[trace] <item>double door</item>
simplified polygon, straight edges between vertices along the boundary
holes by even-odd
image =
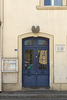
[[[37,38],[35,38],[31,37],[33,38],[28,38],[23,40],[22,43],[23,44],[22,48],[23,46],[22,51],[22,86],[26,86],[30,87],[34,86],[36,87],[40,86],[38,87],[43,86],[49,86],[49,40],[45,38],[39,38],[41,37]]]

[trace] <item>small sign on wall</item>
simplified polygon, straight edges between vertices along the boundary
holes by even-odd
[[[56,51],[59,51],[64,52],[65,50],[65,45],[63,44],[56,44]]]

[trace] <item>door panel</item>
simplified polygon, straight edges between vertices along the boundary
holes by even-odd
[[[48,75],[44,74],[46,75],[43,74],[39,75],[41,74],[37,75],[37,86],[48,86],[49,84],[48,78],[49,79]]]
[[[22,76],[23,86],[36,86],[35,83],[36,85],[36,81],[35,68],[35,61],[34,63],[35,60],[33,55],[36,55],[34,53],[34,49],[32,48],[24,48],[23,55],[24,55],[23,62],[23,71],[22,69],[23,74],[22,72],[23,76],[22,74],[23,78]]]
[[[32,86],[36,86],[36,76],[33,74],[26,74],[28,75],[23,75],[23,86],[30,86],[28,87]]]
[[[28,87],[33,86],[49,86],[49,41],[48,39],[37,37],[39,38],[28,38],[23,40],[22,43],[23,44],[22,53],[23,58],[21,59],[23,59],[22,66],[23,66],[22,69],[22,75],[23,73],[22,78],[22,82],[23,80],[22,85],[25,86],[30,86]]]
[[[44,48],[38,48],[37,51],[38,56],[37,54],[38,57],[37,62],[37,68],[36,66],[37,70],[37,72],[36,70],[37,74],[37,86],[48,86],[49,84],[49,64],[47,63],[48,59],[48,49]]]

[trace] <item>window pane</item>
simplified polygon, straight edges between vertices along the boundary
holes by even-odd
[[[47,41],[45,40],[38,39],[38,45],[47,45]]]
[[[33,67],[33,50],[25,50],[25,69],[32,69]]]
[[[24,45],[33,45],[33,40],[31,39],[27,40],[25,40],[24,43]]]
[[[59,6],[63,5],[62,4],[62,0],[54,0],[54,5]]]
[[[44,0],[44,5],[51,5],[51,0]]]
[[[41,69],[47,69],[47,50],[38,50],[38,68]]]

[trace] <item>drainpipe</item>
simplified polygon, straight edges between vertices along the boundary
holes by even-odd
[[[3,45],[3,41],[2,43],[3,39],[3,17],[4,13],[3,15],[4,10],[3,12],[4,8],[4,4],[3,6],[4,2],[4,0],[0,0],[0,91],[2,91],[2,54],[3,48],[2,50]]]

